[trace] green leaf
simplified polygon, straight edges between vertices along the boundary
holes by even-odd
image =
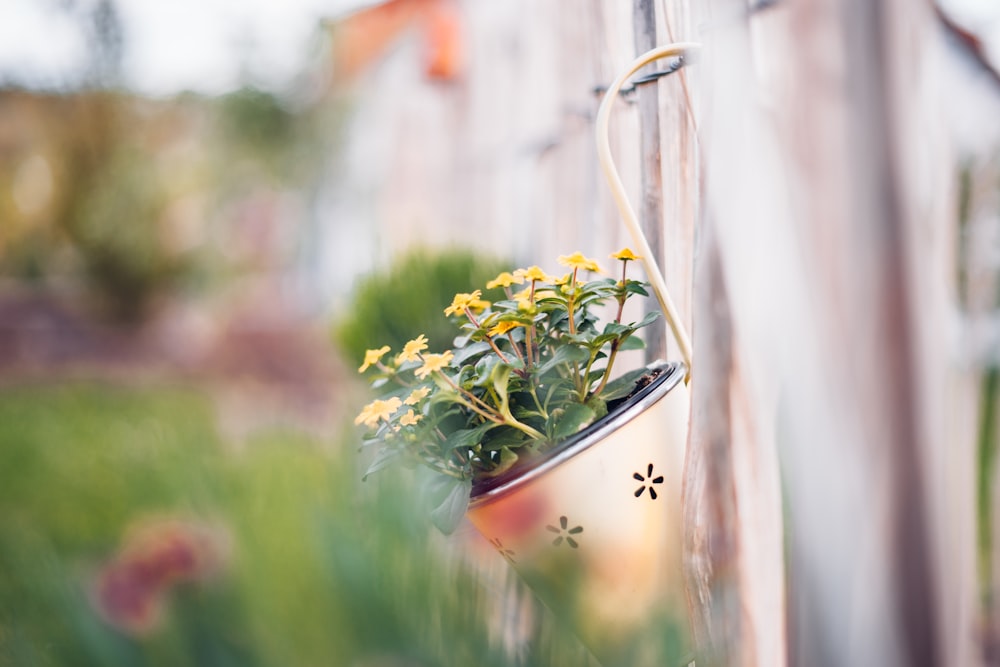
[[[508,383],[512,370],[511,366],[501,363],[497,363],[492,370],[491,377],[494,388],[499,398],[501,403],[499,407],[500,412],[505,415],[509,415],[509,404]]]
[[[622,340],[618,349],[619,351],[638,350],[644,349],[646,346],[644,340],[638,336],[630,335]]]
[[[637,323],[632,324],[632,328],[636,329],[641,328],[650,324],[657,320],[660,316],[660,313],[657,311],[651,311],[644,316],[642,320]]]
[[[471,494],[472,484],[471,479],[461,479],[444,476],[434,481],[431,490],[431,503],[434,508],[431,512],[431,520],[438,529],[446,535],[451,534],[459,525],[467,510]]]
[[[585,293],[598,292],[602,293],[617,286],[617,280],[610,278],[603,278],[590,281],[582,285],[580,292]]]
[[[604,328],[604,334],[618,336],[627,332],[634,331],[635,327],[613,322],[608,322]]]
[[[460,366],[475,356],[488,352],[491,349],[489,343],[483,341],[468,345],[457,350],[451,363],[454,366]]]
[[[618,334],[614,333],[604,333],[593,338],[589,346],[590,348],[595,350],[599,349],[608,343],[618,338]]]
[[[462,429],[452,432],[441,445],[442,448],[446,453],[458,448],[468,449],[479,443],[487,432],[498,425],[492,422],[486,422],[476,427],[468,429]]]
[[[607,402],[600,397],[594,396],[589,399],[586,404],[589,407],[595,412],[595,421],[602,418],[608,414]]]
[[[447,406],[455,404],[459,399],[460,395],[444,381],[440,380],[435,376],[434,379],[440,390],[432,394],[428,400],[431,405],[435,405],[442,404]]]
[[[600,398],[605,401],[609,401],[629,395],[635,387],[636,381],[643,375],[648,372],[646,368],[640,368],[626,373],[618,378],[608,383],[600,394]]]
[[[507,471],[517,463],[519,457],[517,453],[507,447],[503,447],[500,451],[500,462],[492,474],[497,475]]]
[[[554,355],[544,363],[537,369],[538,374],[542,375],[550,371],[557,366],[564,364],[568,365],[574,362],[583,363],[589,359],[589,352],[585,349],[572,346],[563,346],[558,348]]]
[[[478,361],[475,368],[475,374],[473,386],[478,387],[485,387],[493,381],[495,371],[497,367],[504,366],[495,355],[487,355]]]
[[[379,450],[374,459],[365,472],[362,479],[366,480],[368,476],[378,471],[395,463],[401,456],[403,450],[393,447],[384,447]]]
[[[626,292],[643,296],[648,298],[649,294],[645,288],[644,284],[640,282],[632,280],[628,280],[625,285]]]
[[[509,427],[505,427],[493,432],[488,440],[484,440],[482,444],[485,451],[495,451],[511,447],[519,447],[531,441],[529,437],[521,431]]]
[[[553,439],[560,440],[576,433],[593,422],[596,416],[595,411],[589,407],[585,405],[577,403],[570,403],[555,419],[551,433]]]

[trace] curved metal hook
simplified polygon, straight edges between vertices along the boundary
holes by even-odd
[[[611,155],[608,133],[610,114],[614,99],[630,76],[649,63],[662,58],[681,56],[701,47],[697,42],[680,42],[654,48],[636,58],[606,91],[598,110],[595,129],[599,163],[607,179],[620,213],[641,255],[645,270],[679,348],[690,375],[692,364],[692,353],[690,339],[667,289],[665,282],[654,255],[642,231],[636,214],[629,201]]]

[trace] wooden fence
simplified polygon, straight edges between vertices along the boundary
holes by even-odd
[[[997,548],[988,528],[998,520],[996,483],[997,391],[987,392],[998,355],[963,356],[964,315],[971,240],[998,233],[996,146],[960,179],[959,159],[944,118],[962,98],[943,99],[965,57],[942,37],[941,19],[929,5],[890,0],[803,0],[791,2],[608,0],[465,0],[457,3],[466,55],[460,75],[446,83],[422,79],[419,39],[406,38],[354,88],[356,108],[343,164],[331,189],[326,243],[345,275],[356,269],[339,240],[352,238],[351,253],[384,262],[413,242],[443,244],[458,240],[532,264],[575,250],[601,257],[628,243],[596,164],[592,128],[601,90],[641,49],[671,41],[699,41],[705,48],[676,72],[623,96],[612,121],[612,147],[656,247],[685,324],[694,331],[692,430],[686,474],[689,596],[694,633],[703,652],[699,665],[997,665]],[[976,265],[976,307],[992,313],[997,297],[995,255]],[[972,211],[981,225],[962,232]]]

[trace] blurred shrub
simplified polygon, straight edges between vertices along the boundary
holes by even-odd
[[[443,553],[426,521],[410,508],[413,491],[405,478],[393,474],[361,484],[353,446],[335,447],[291,432],[263,432],[238,449],[225,444],[215,431],[209,403],[201,395],[179,390],[143,390],[80,385],[0,391],[0,667],[182,665],[213,667],[267,665],[420,666],[585,665],[587,661],[575,639],[549,629],[517,660],[497,649],[497,626],[511,621],[489,613],[497,593],[483,586],[458,557]],[[135,526],[168,527],[145,568],[173,568],[172,573],[144,571],[143,575],[172,577],[176,584],[164,593],[162,614],[150,624],[110,624],[94,600],[100,574],[123,559],[123,546],[135,541]],[[178,525],[210,526],[226,538],[226,559],[217,574],[198,582],[186,575],[174,542]]]
[[[186,266],[184,257],[174,253],[165,239],[163,215],[168,199],[151,160],[135,150],[122,147],[108,161],[79,201],[68,230],[82,263],[85,277],[105,310],[117,319],[132,321],[140,319],[155,298],[172,287],[177,277],[183,274]]]
[[[89,89],[50,94],[26,90],[0,90],[0,126],[10,128],[0,138],[0,275],[43,286],[70,284],[81,286],[110,314],[122,320],[140,320],[159,297],[175,295],[179,288],[206,288],[209,279],[229,280],[245,268],[233,245],[259,243],[261,252],[282,259],[281,239],[258,232],[265,227],[286,229],[302,219],[294,207],[280,208],[273,202],[296,199],[315,182],[321,164],[333,149],[326,138],[336,114],[321,101],[296,106],[281,96],[245,87],[228,95],[209,97],[187,94],[165,99],[145,99],[121,90]]]
[[[320,139],[314,136],[304,137],[309,127],[302,115],[291,112],[276,95],[250,87],[245,87],[219,97],[215,109],[219,141],[219,156],[230,167],[245,160],[250,161],[264,169],[270,177],[279,180],[300,169],[304,142],[315,143]]]
[[[463,249],[442,250],[416,249],[394,261],[389,269],[371,274],[359,280],[345,314],[335,325],[334,338],[350,361],[362,361],[365,350],[388,345],[396,352],[408,341],[421,333],[427,336],[431,351],[450,347],[455,333],[454,327],[442,313],[456,293],[484,289],[483,299],[494,300],[503,296],[502,290],[484,290],[485,285],[502,271],[511,269],[509,262]]]

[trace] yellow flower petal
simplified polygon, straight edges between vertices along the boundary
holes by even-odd
[[[432,354],[424,355],[423,360],[424,362],[422,366],[416,370],[415,375],[420,379],[424,379],[433,372],[441,370],[449,364],[453,357],[453,353],[450,350],[443,353],[437,354]]]
[[[642,256],[635,255],[633,251],[630,248],[626,247],[616,253],[610,255],[611,258],[624,261],[632,261],[642,259]]]
[[[406,405],[414,406],[418,403],[430,393],[430,389],[426,387],[422,387],[414,390],[410,394],[403,402]]]
[[[419,415],[414,412],[415,411],[411,409],[401,417],[398,423],[403,426],[415,425],[422,419],[422,415]]]
[[[532,266],[526,269],[517,269],[514,273],[515,276],[519,276],[526,280],[547,282],[551,283],[555,281],[556,278],[547,274],[538,266]]]
[[[486,285],[487,289],[492,289],[498,287],[509,287],[514,284],[523,284],[524,280],[524,276],[515,275],[509,272],[503,272],[493,280],[489,281]]]
[[[374,350],[367,350],[365,354],[364,362],[358,370],[359,374],[365,372],[371,365],[375,364],[390,350],[390,346],[385,346]]]
[[[478,312],[483,311],[491,305],[489,301],[484,300],[480,299],[477,299],[470,302],[468,306],[472,311]]]
[[[462,293],[456,294],[451,305],[444,310],[445,315],[461,314],[474,303],[480,300],[481,294],[481,290],[476,290],[471,293]]]
[[[486,334],[492,337],[505,334],[510,331],[524,324],[512,321],[504,321],[498,323],[489,330]]]
[[[359,425],[363,423],[367,424],[371,421],[372,411],[372,407],[370,404],[365,406],[362,410],[356,417],[354,421],[354,425]]]
[[[586,257],[580,252],[576,252],[570,255],[559,256],[558,260],[560,264],[575,269],[582,269],[594,272],[600,272],[601,270],[599,266],[595,260]]]
[[[427,349],[428,339],[422,334],[416,338],[406,343],[402,351],[397,357],[397,362],[419,361],[419,353]]]
[[[527,287],[513,295],[513,299],[517,301],[526,301],[530,299],[531,291],[532,291],[531,287]]]
[[[355,424],[359,424],[363,423],[367,426],[372,427],[376,426],[380,420],[388,422],[391,418],[392,414],[402,405],[402,401],[397,397],[393,397],[383,400],[377,399],[365,406],[361,413],[355,418]]]

